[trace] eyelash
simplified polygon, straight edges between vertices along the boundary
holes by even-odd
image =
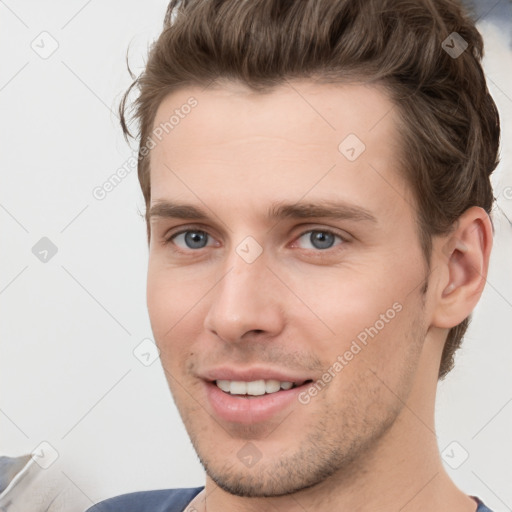
[[[314,232],[319,232],[332,235],[340,239],[342,243],[326,249],[303,249],[307,251],[312,251],[319,254],[326,253],[335,249],[341,245],[342,246],[350,241],[345,237],[336,232],[329,229],[320,228],[314,229],[309,229],[302,232],[294,239],[297,240],[301,238],[306,234]],[[185,226],[187,227],[164,238],[164,246],[172,243],[173,239],[179,235],[184,233],[197,231],[205,233],[207,236],[212,237],[206,230],[201,227],[195,226]],[[207,247],[205,247],[198,249],[189,249],[185,250],[178,247],[175,251],[183,253],[199,252]]]

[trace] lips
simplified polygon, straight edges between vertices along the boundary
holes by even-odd
[[[298,404],[297,396],[312,380],[309,376],[265,368],[252,368],[243,370],[224,367],[204,372],[201,376],[204,381],[205,395],[213,416],[226,422],[248,425],[267,421],[278,415],[283,414]]]
[[[259,396],[278,392],[281,390],[287,390],[301,385],[305,382],[279,381],[275,379],[269,379],[267,380],[262,379],[258,380],[246,382],[244,381],[216,380],[215,382],[218,387],[223,391],[232,395],[238,395]]]
[[[275,380],[282,382],[302,383],[312,379],[311,375],[290,372],[285,370],[273,369],[268,367],[255,367],[243,369],[237,368],[223,367],[207,370],[198,375],[203,379],[212,382],[217,380],[238,381],[250,382],[260,380]]]

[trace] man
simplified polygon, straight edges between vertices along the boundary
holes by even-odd
[[[493,196],[489,178],[497,163],[500,121],[481,68],[482,37],[455,0],[267,0],[247,2],[232,0],[170,1],[163,32],[152,48],[145,72],[131,85],[139,88],[135,114],[140,125],[139,178],[146,203],[149,250],[147,301],[153,332],[172,394],[206,474],[205,487],[129,494],[100,503],[91,511],[324,511],[328,510],[488,512],[482,501],[459,490],[443,468],[435,435],[434,410],[437,382],[447,374],[485,284],[493,235],[490,218]],[[123,130],[129,135],[125,114],[127,94],[121,105]]]

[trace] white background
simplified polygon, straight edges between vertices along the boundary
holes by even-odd
[[[144,338],[152,338],[145,300],[147,249],[143,219],[144,205],[135,169],[102,201],[93,198],[92,190],[106,181],[134,152],[123,140],[115,113],[122,93],[131,82],[124,60],[130,43],[130,65],[137,74],[142,68],[149,44],[160,32],[167,1],[143,1],[0,2],[0,45],[1,173],[0,202],[1,249],[0,272],[0,455],[15,456],[30,452],[45,439],[59,452],[58,467],[74,485],[85,507],[109,496],[136,490],[204,485],[204,475],[170,396],[159,361],[147,368],[134,357],[133,350]],[[512,451],[511,320],[512,314],[511,226],[502,212],[512,218],[512,192],[504,193],[512,184],[510,145],[502,148],[502,162],[493,179],[499,208],[494,213],[496,236],[488,283],[452,372],[439,388],[437,422],[440,450],[457,441],[470,456],[451,476],[462,489],[483,499],[493,510],[512,510],[512,474],[510,459]],[[512,140],[512,58],[509,44],[510,24],[500,36],[491,13],[479,23],[487,42],[486,75],[503,119],[503,141]],[[51,56],[43,60],[30,46],[44,30],[60,45]],[[45,264],[35,257],[31,248],[44,236],[56,245],[58,253]]]

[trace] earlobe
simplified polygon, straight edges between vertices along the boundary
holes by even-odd
[[[436,302],[433,318],[433,325],[441,328],[451,328],[457,325],[470,315],[480,298],[485,285],[487,274],[492,243],[492,226],[487,212],[479,207],[470,207],[458,220],[456,229],[440,241],[441,250],[437,252],[436,260],[434,264],[440,267],[440,273],[441,277],[438,282]]]

